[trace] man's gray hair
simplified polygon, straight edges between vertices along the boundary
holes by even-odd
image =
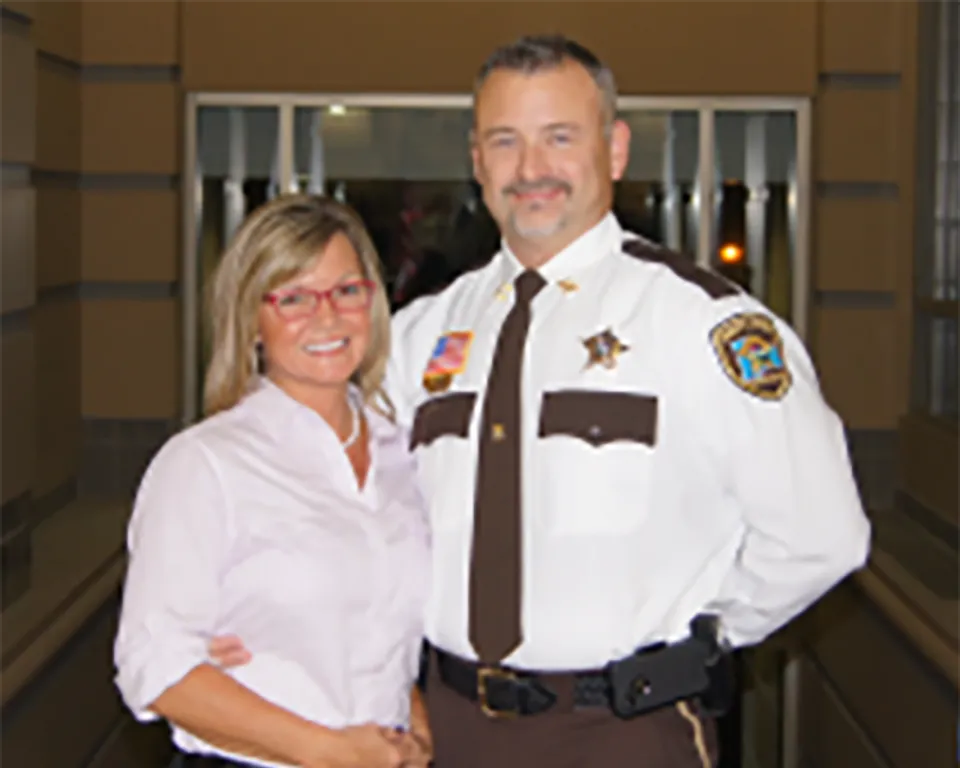
[[[481,66],[474,85],[475,96],[491,73],[497,70],[508,70],[530,74],[556,68],[570,61],[577,63],[589,73],[600,91],[605,124],[608,129],[616,118],[617,104],[617,91],[615,79],[611,70],[599,60],[597,56],[580,44],[561,35],[537,35],[523,37],[495,50]]]

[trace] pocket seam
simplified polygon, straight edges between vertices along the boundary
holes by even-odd
[[[566,389],[545,392],[542,399],[538,433],[539,438],[565,436],[578,439],[595,448],[616,442],[647,445],[652,448],[656,445],[659,399],[655,396],[646,394],[603,390]],[[636,421],[621,416],[622,410],[633,410],[626,416],[640,419]],[[588,409],[594,410],[585,417],[583,412]]]
[[[416,411],[410,435],[409,450],[413,450],[419,447],[428,447],[436,440],[445,436],[467,438],[476,397],[474,392],[458,392],[429,399],[420,404]]]

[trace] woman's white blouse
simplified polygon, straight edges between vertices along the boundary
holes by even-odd
[[[427,521],[405,432],[375,412],[366,411],[370,432],[371,468],[362,490],[335,433],[319,415],[295,401],[267,380],[239,404],[176,435],[158,452],[141,482],[129,528],[129,565],[115,650],[116,682],[126,704],[140,721],[157,719],[147,708],[165,690],[207,659],[210,638],[230,633],[239,636],[252,653],[252,662],[226,671],[262,697],[315,722],[334,728],[367,722],[402,726],[408,722],[410,690],[417,672],[430,563]],[[173,741],[187,751],[232,756],[175,727]]]

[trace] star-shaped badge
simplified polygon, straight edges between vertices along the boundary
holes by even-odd
[[[597,364],[609,369],[613,369],[616,365],[618,356],[629,349],[628,345],[623,344],[613,333],[609,328],[602,332],[584,340],[583,343],[588,352],[589,358],[585,368],[590,368]]]

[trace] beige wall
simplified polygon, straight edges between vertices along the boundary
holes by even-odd
[[[37,478],[36,433],[38,406],[35,389],[37,371],[38,333],[34,318],[37,300],[35,224],[36,194],[29,175],[36,156],[35,104],[37,95],[35,53],[35,43],[29,24],[18,17],[3,17],[0,46],[0,120],[0,160],[3,164],[0,204],[2,208],[0,254],[0,310],[2,314],[2,338],[0,342],[0,402],[3,408],[0,429],[0,520],[2,527],[2,602],[4,607],[29,587],[31,546],[30,530],[31,494]]]
[[[142,455],[166,430],[153,428],[177,417],[178,329],[175,288],[178,273],[179,221],[180,88],[177,79],[178,3],[4,3],[3,92],[3,162],[24,170],[3,189],[4,435],[3,501],[29,490],[38,499],[77,479],[85,446],[99,434],[89,424],[107,423],[113,431],[108,441],[122,454],[124,441],[137,444]],[[94,474],[121,459],[101,453],[90,465]],[[128,476],[138,471],[142,457],[121,469]]]
[[[79,195],[74,181],[79,170],[80,122],[80,73],[75,63],[80,44],[78,4],[66,2],[36,3],[33,31],[37,44],[37,154],[33,175],[37,190],[37,257],[36,270],[39,300],[35,316],[37,339],[37,447],[39,457],[35,495],[40,496],[76,479],[80,448],[79,371],[80,363],[79,308],[75,287],[79,279]]]
[[[567,32],[594,49],[614,68],[623,92],[649,94],[808,94],[815,88],[818,4],[801,1],[704,3],[697,7],[697,23],[690,23],[690,5],[672,2],[504,2],[493,11],[487,2],[453,2],[382,2],[348,3],[248,2],[228,7],[209,3],[185,3],[182,12],[182,62],[184,83],[189,90],[344,91],[463,93],[468,89],[478,65],[496,44],[530,31]]]
[[[912,286],[917,33],[916,4],[908,2],[820,3],[820,77],[816,98],[814,178],[818,181],[814,207],[815,289],[820,295],[814,322],[816,330],[813,351],[823,379],[825,392],[851,427],[861,429],[894,429],[909,400],[910,329]]]

